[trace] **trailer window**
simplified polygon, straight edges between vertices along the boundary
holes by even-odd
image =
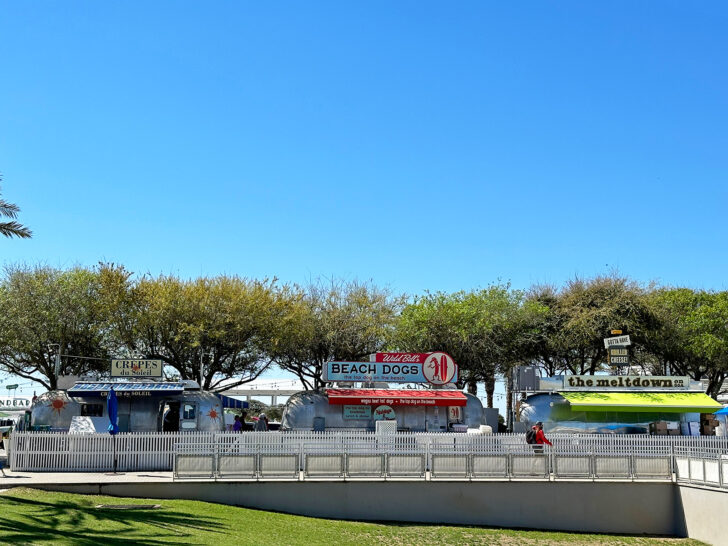
[[[183,407],[183,414],[182,419],[188,420],[192,420],[195,419],[195,405],[193,404],[184,404]]]
[[[98,417],[103,416],[103,404],[81,404],[81,416]]]

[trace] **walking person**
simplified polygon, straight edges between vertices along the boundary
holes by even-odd
[[[233,432],[241,432],[243,428],[243,424],[239,415],[235,415],[234,420],[233,426],[232,428]]]
[[[266,415],[262,412],[259,416],[254,429],[256,431],[266,431],[268,430],[267,419]]]
[[[543,423],[538,421],[526,435],[526,439],[527,443],[532,445],[534,452],[539,454],[543,453],[544,448],[543,447],[545,443],[550,446],[554,446],[545,436],[543,429]]]

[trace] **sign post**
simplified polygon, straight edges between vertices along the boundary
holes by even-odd
[[[630,362],[629,359],[629,352],[627,347],[631,345],[631,340],[629,335],[623,335],[622,329],[613,329],[609,332],[613,337],[604,338],[604,343],[607,350],[607,361],[610,366],[627,368],[627,374]]]

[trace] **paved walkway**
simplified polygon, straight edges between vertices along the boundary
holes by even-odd
[[[161,482],[173,482],[172,472],[120,472],[116,474],[109,472],[90,473],[86,472],[13,472],[9,470],[4,450],[0,449],[0,465],[2,469],[0,476],[0,489],[24,486],[31,487],[35,485],[70,484],[140,483]]]
[[[173,481],[171,472],[121,472],[116,474],[110,473],[83,473],[67,472],[61,473],[43,472],[14,472],[4,469],[4,475],[0,474],[0,489],[6,489],[14,487],[31,487],[41,485],[68,484],[95,484],[118,483],[169,483]]]

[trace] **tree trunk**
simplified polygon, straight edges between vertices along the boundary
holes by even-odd
[[[477,396],[477,381],[475,380],[469,380],[467,383],[467,392],[475,396]]]
[[[485,388],[487,400],[487,408],[493,408],[494,399],[495,381],[495,376],[491,376],[486,379],[485,384]]]

